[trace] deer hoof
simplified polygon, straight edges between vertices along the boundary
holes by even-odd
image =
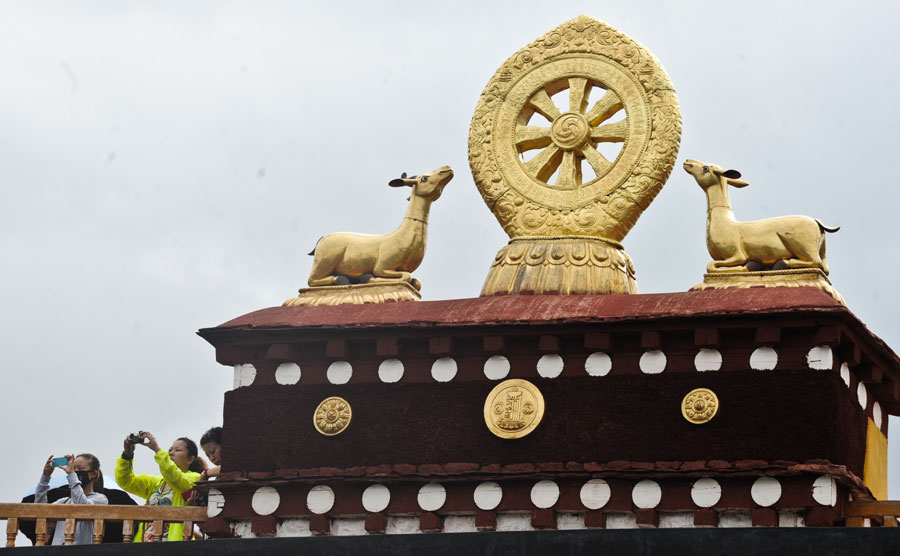
[[[780,261],[775,262],[773,266],[772,267],[773,270],[785,270],[790,268],[784,260],[778,260]]]
[[[349,277],[342,275],[338,275],[334,282],[334,285],[349,285],[350,281]]]
[[[374,274],[370,273],[365,273],[359,277],[359,283],[362,284],[368,283],[374,276]]]
[[[421,291],[421,282],[419,279],[415,278],[411,278],[410,283],[417,291]]]

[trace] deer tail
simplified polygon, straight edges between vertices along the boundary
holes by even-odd
[[[321,236],[317,241],[315,246],[312,251],[308,253],[308,256],[314,256],[316,249],[319,243],[324,237],[325,236]]]

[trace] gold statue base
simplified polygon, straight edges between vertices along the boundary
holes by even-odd
[[[692,287],[690,291],[713,289],[765,287],[816,287],[828,293],[841,304],[846,306],[844,299],[831,284],[824,272],[819,269],[811,268],[809,269],[790,269],[780,270],[732,272],[725,271],[704,274],[704,281]]]
[[[618,242],[591,236],[519,237],[511,239],[507,245],[498,252],[488,274],[480,295],[485,296],[516,294],[637,294],[633,263]]]
[[[285,301],[282,306],[333,306],[347,304],[359,304],[397,302],[417,301],[421,300],[421,294],[410,283],[403,281],[380,281],[361,284],[355,284],[335,286],[320,286],[300,289],[298,296]]]

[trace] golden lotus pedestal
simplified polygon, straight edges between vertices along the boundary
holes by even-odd
[[[559,237],[520,237],[511,239],[497,254],[486,279],[480,295],[487,296],[513,294],[637,294],[633,263],[620,244],[614,241],[590,236],[563,236]]]
[[[703,282],[692,287],[690,291],[733,288],[778,287],[815,287],[828,293],[837,301],[846,306],[844,299],[831,284],[824,272],[819,269],[788,269],[784,270],[777,270],[746,272],[725,272],[705,273]]]
[[[300,288],[298,296],[287,300],[281,305],[285,306],[332,306],[348,304],[359,304],[413,301],[418,301],[422,298],[420,292],[407,282],[380,282],[334,286],[321,286],[309,288]]]

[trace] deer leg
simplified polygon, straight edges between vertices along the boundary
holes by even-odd
[[[707,272],[713,272],[718,271],[724,268],[731,270],[746,270],[747,257],[740,255],[736,255],[724,260],[715,260],[710,262],[707,266]]]
[[[398,281],[411,282],[412,278],[411,273],[404,271],[381,269],[376,268],[373,272],[375,276],[369,281],[371,282]]]

